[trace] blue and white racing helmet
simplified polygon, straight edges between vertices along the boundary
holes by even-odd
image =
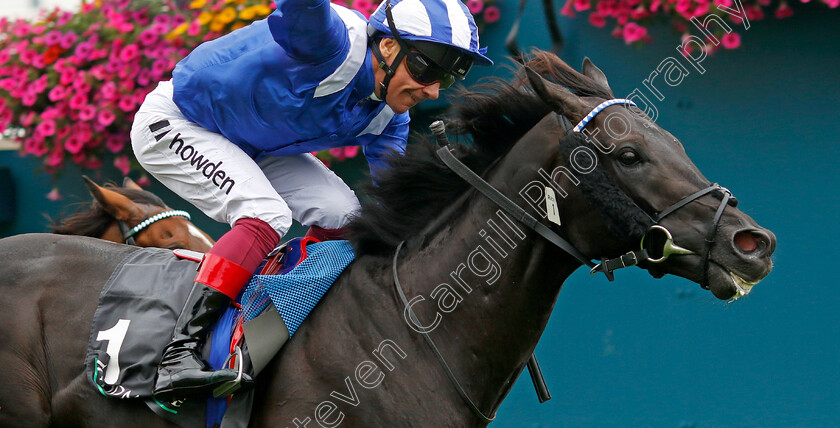
[[[465,4],[460,0],[384,0],[369,18],[369,35],[379,32],[388,37],[393,37],[392,24],[398,33],[397,39],[407,40],[411,47],[421,52],[441,67],[451,72],[459,79],[463,79],[472,64],[483,65],[493,65],[493,61],[485,56],[486,48],[480,48],[477,27],[471,14]],[[393,24],[388,19],[389,15],[393,17]],[[390,4],[390,13],[386,10]]]

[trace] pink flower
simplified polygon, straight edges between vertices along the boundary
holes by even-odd
[[[373,4],[368,0],[354,0],[351,6],[351,8],[356,10],[360,12],[367,17],[369,17],[371,12],[373,8]]]
[[[138,38],[141,45],[147,46],[152,45],[158,41],[158,35],[150,30],[145,30],[139,34]]]
[[[99,64],[94,66],[90,68],[89,72],[91,76],[98,80],[105,80],[106,76],[106,73],[105,68],[103,65]]]
[[[55,45],[59,44],[61,41],[63,36],[61,32],[56,30],[54,30],[46,34],[45,41],[45,42],[48,46]]]
[[[84,162],[84,167],[90,169],[99,169],[103,165],[103,161],[101,159],[95,158],[89,158]]]
[[[169,61],[162,59],[157,59],[152,65],[152,77],[161,77],[169,68]]]
[[[23,147],[25,152],[33,155],[37,157],[41,157],[47,154],[48,149],[44,143],[42,138],[33,138],[25,139]]]
[[[64,147],[69,153],[74,154],[81,152],[84,146],[84,143],[80,137],[76,135],[71,135],[66,139],[64,143]]]
[[[823,0],[823,2],[827,4],[830,8],[837,8],[839,5],[840,7],[840,0]]]
[[[18,79],[12,78],[8,78],[0,80],[0,88],[8,92],[10,92],[14,89],[18,87]]]
[[[137,184],[143,187],[149,186],[152,184],[151,181],[147,175],[143,175],[138,179],[136,181]]]
[[[119,99],[118,103],[118,107],[123,111],[128,112],[133,110],[135,106],[135,103],[133,97],[128,96],[124,96]]]
[[[19,118],[20,123],[23,127],[27,127],[31,125],[34,121],[35,113],[34,111],[27,111],[26,113],[22,113]]]
[[[109,126],[114,121],[116,117],[114,113],[110,110],[100,110],[97,116],[97,122],[104,126]]]
[[[60,41],[59,45],[64,49],[68,49],[74,45],[78,40],[78,36],[74,33],[72,31],[68,31],[68,32],[64,34]]]
[[[500,12],[498,8],[494,6],[490,6],[485,8],[483,16],[486,23],[492,23],[498,21],[500,17]]]
[[[791,7],[786,4],[788,3],[782,3],[776,11],[776,18],[782,19],[783,18],[787,18],[793,16],[793,9],[789,8]]]
[[[73,67],[69,67],[62,70],[59,79],[59,83],[62,85],[68,85],[72,84],[76,76],[76,69],[72,68]]]
[[[65,87],[60,85],[57,85],[51,89],[48,94],[49,101],[55,102],[60,100],[66,97],[67,91]]]
[[[25,37],[29,34],[30,30],[30,26],[26,23],[22,21],[19,20],[17,26],[15,27],[13,32],[16,37],[21,38]]]
[[[57,21],[57,25],[60,27],[64,26],[67,23],[74,17],[73,13],[69,12],[63,12],[59,17]]]
[[[339,147],[337,148],[332,148],[327,151],[335,158],[335,159],[339,161],[343,161],[345,158],[343,147]]]
[[[87,121],[93,119],[96,115],[96,107],[89,104],[87,104],[79,110],[79,119]]]
[[[123,136],[112,135],[107,138],[106,143],[106,148],[113,153],[118,153],[122,151],[125,145]]]
[[[21,102],[24,106],[30,106],[34,105],[37,100],[37,94],[31,93],[27,93],[22,97]]]
[[[484,6],[484,4],[483,0],[467,0],[466,4],[470,12],[470,13],[475,14],[479,13],[483,10]]]
[[[722,6],[731,8],[733,4],[733,0],[714,0],[714,3],[719,6]]]
[[[117,85],[112,81],[108,81],[101,87],[100,92],[103,98],[107,100],[113,99],[116,95],[117,91]]]
[[[634,20],[640,20],[648,17],[651,16],[651,12],[650,12],[642,6],[640,6],[632,10],[630,17]],[[708,8],[708,4],[706,7]]]
[[[764,18],[764,12],[760,6],[745,6],[745,13],[748,20],[759,20]],[[736,17],[732,16],[733,20],[737,19],[736,23],[740,23],[741,21],[740,17]],[[791,15],[794,13],[791,9]]]
[[[675,5],[675,10],[679,13],[685,16],[692,8],[693,4],[693,0],[677,0],[676,7]]]
[[[63,139],[67,137],[70,133],[71,131],[71,127],[69,126],[65,126],[61,128],[56,132],[56,137],[59,139]]]
[[[169,28],[168,25],[163,24],[159,23],[156,23],[151,26],[149,30],[155,34],[159,35],[163,35],[169,32]]]
[[[196,36],[200,34],[201,30],[201,24],[199,20],[195,19],[190,25],[188,28],[187,33],[190,36]]]
[[[622,35],[624,39],[626,44],[629,44],[638,41],[642,40],[647,34],[647,29],[633,22],[627,23],[622,31]]]
[[[129,62],[134,59],[137,55],[139,51],[139,47],[134,44],[129,44],[123,48],[120,52],[119,56],[121,60],[125,62]]]
[[[697,6],[691,14],[696,17],[701,17],[705,16],[709,13],[710,9],[710,5],[708,1],[701,1],[703,2],[699,2]]]
[[[59,191],[57,187],[55,187],[48,193],[45,196],[48,200],[53,201],[57,201],[63,198]]]
[[[726,34],[722,36],[721,41],[722,46],[727,49],[733,49],[738,48],[741,44],[741,37],[737,32],[732,32]]]
[[[5,49],[3,49],[0,53],[0,64],[4,64],[10,59],[11,55],[9,51]]]
[[[118,30],[122,33],[129,33],[133,31],[134,29],[134,25],[130,23],[126,22],[123,22],[116,26]]]
[[[50,119],[51,120],[44,120],[36,127],[36,131],[41,133],[43,135],[48,137],[54,135],[56,130],[56,126],[54,121]]]
[[[69,101],[70,108],[78,110],[87,105],[87,96],[80,93],[76,93]]]
[[[163,14],[158,14],[153,18],[153,22],[157,24],[167,25],[171,25],[172,20],[169,15]]]
[[[589,16],[589,20],[590,24],[598,28],[601,28],[605,26],[606,22],[606,20],[604,16],[597,12],[592,12]]]
[[[576,11],[582,11],[590,9],[591,5],[589,0],[574,0],[574,7]]]
[[[130,171],[130,164],[129,160],[127,156],[123,155],[124,156],[119,156],[114,159],[114,166],[118,168],[124,175],[128,175]]]
[[[344,148],[344,153],[347,158],[353,158],[357,156],[359,150],[359,146],[349,146]]]
[[[20,54],[20,61],[25,64],[30,65],[33,61],[38,55],[37,51],[27,49]]]
[[[147,69],[143,69],[138,72],[137,81],[141,86],[145,86],[151,83],[151,72]],[[1,84],[3,82],[1,81],[0,81]]]
[[[45,161],[45,164],[49,167],[55,168],[60,167],[63,163],[63,151],[61,150],[61,146],[57,146],[49,155]]]
[[[93,49],[94,44],[89,42],[82,42],[77,45],[74,52],[76,56],[82,59],[87,59],[90,55]]]

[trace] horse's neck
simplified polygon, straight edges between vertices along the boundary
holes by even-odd
[[[431,330],[430,334],[467,392],[484,412],[495,409],[509,390],[534,348],[547,322],[563,281],[579,265],[572,257],[558,249],[532,231],[501,211],[494,203],[477,193],[460,201],[462,206],[430,236],[409,242],[399,263],[400,280],[404,285],[408,299],[417,299],[412,307],[420,321],[420,329]],[[514,179],[516,169],[527,168],[537,170],[551,160],[535,158],[501,163],[491,175],[490,182],[513,200],[518,199],[518,193],[531,179]]]

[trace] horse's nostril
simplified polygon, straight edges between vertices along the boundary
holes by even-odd
[[[761,245],[761,238],[755,235],[751,232],[742,231],[735,234],[735,243],[742,251],[746,253],[750,253],[758,249]]]

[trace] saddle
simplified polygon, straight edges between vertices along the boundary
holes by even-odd
[[[152,395],[157,366],[177,318],[189,292],[201,254],[189,251],[143,248],[132,253],[118,265],[100,294],[100,301],[93,320],[85,365],[88,379],[102,395],[124,399],[141,398],[154,412],[180,425],[191,426],[202,424],[241,427],[242,422],[223,423],[234,409],[247,425],[252,391],[234,395],[229,405],[226,399],[192,399],[160,404]],[[293,239],[274,250],[245,287],[239,299],[220,318],[202,349],[204,359],[216,370],[225,366],[257,375],[293,334],[343,270],[355,258],[348,241],[319,241],[311,237]],[[224,409],[227,405],[230,409],[225,416]]]

